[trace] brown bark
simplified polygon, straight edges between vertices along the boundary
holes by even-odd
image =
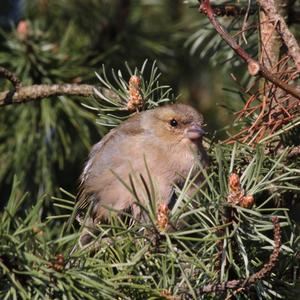
[[[260,13],[261,19],[261,23],[260,27],[261,31],[261,46],[262,44],[261,58],[267,67],[275,66],[280,58],[280,49],[282,45],[282,41],[286,45],[289,56],[293,59],[298,72],[300,73],[300,48],[294,35],[290,31],[286,23],[285,19],[287,19],[288,9],[289,0],[258,0],[262,9]]]
[[[265,11],[262,8],[260,11],[260,43],[261,47],[260,54],[260,60],[263,65],[270,70],[278,65],[278,63],[280,56],[280,51],[282,43],[280,36],[276,30],[276,26],[269,18]],[[287,15],[287,6],[288,0],[274,0],[274,3],[279,14],[285,19]],[[260,1],[261,4],[264,0]]]
[[[18,77],[13,73],[5,68],[0,66],[0,75],[7,79],[11,82],[14,87],[15,90],[17,90],[21,87],[21,83]]]
[[[36,85],[21,87],[15,91],[5,91],[0,93],[0,106],[3,106],[11,104],[17,104],[40,100],[44,98],[48,98],[54,96],[67,95],[87,97],[95,96],[95,87],[91,85],[83,84],[54,84],[52,85]],[[115,93],[108,89],[102,88],[96,88],[99,90],[105,95],[111,98],[119,98]]]
[[[36,85],[21,87],[16,91],[7,91],[0,93],[0,106],[4,105],[22,103],[41,99],[53,96],[67,95],[90,96],[94,94],[93,87],[88,85],[66,84],[55,84],[53,85]]]

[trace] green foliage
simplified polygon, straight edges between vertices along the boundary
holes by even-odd
[[[212,67],[222,66],[221,72],[226,75],[230,72],[236,79],[236,85],[232,85],[232,79],[224,81],[224,90],[231,92],[229,95],[233,99],[240,100],[238,96],[242,94],[242,86],[249,86],[253,81],[247,70],[243,60],[239,56],[235,54],[225,41],[217,33],[207,18],[200,18],[191,25],[193,33],[186,39],[184,46],[188,48],[190,56],[195,56],[202,60],[208,59]],[[226,31],[230,33],[241,47],[255,59],[258,55],[259,51],[259,34],[257,30],[258,8],[255,1],[236,1],[235,6],[248,10],[248,15],[238,15],[233,18],[223,17],[219,17],[218,20]],[[228,101],[225,106],[234,107],[237,111],[237,106],[234,102],[241,103],[238,101]],[[225,5],[229,2],[218,1],[212,4],[219,5]]]
[[[169,216],[169,222],[176,230],[163,231],[158,228],[156,210],[149,207],[142,208],[149,216],[149,222],[132,221],[129,227],[128,218],[114,216],[110,225],[101,224],[93,247],[82,250],[77,250],[69,257],[70,251],[77,242],[80,232],[75,223],[69,232],[67,224],[72,213],[75,197],[67,193],[65,198],[55,198],[54,205],[62,211],[60,215],[41,219],[40,212],[43,205],[43,199],[39,200],[32,208],[21,213],[25,197],[21,198],[13,192],[17,187],[16,180],[9,202],[1,215],[0,276],[1,287],[0,294],[2,299],[18,298],[23,299],[64,299],[162,299],[167,293],[187,299],[198,299],[201,288],[207,284],[245,278],[260,270],[267,261],[274,247],[272,216],[278,215],[283,232],[281,252],[279,262],[272,270],[271,274],[249,288],[236,294],[237,299],[249,299],[250,295],[256,295],[257,299],[291,298],[297,291],[293,289],[295,282],[288,276],[295,266],[296,254],[299,249],[299,238],[285,208],[274,208],[273,202],[276,197],[283,197],[288,191],[299,192],[299,188],[294,184],[300,177],[299,170],[285,164],[285,153],[275,158],[265,156],[263,147],[253,151],[240,144],[233,147],[217,146],[211,149],[215,159],[212,168],[205,172],[205,180],[193,197],[189,198],[186,193],[188,186],[193,183],[193,178],[188,179],[182,190],[178,190],[178,201]],[[239,170],[242,186],[247,194],[253,194],[255,201],[254,207],[250,209],[228,205],[227,198],[229,194],[227,180],[233,168]],[[203,294],[203,299],[224,299],[224,294]],[[63,255],[65,260],[59,268],[57,264],[57,254]],[[226,210],[233,212],[231,221],[227,223]],[[223,259],[219,260],[220,242],[223,246]],[[150,203],[158,200],[152,198],[150,193]],[[226,289],[225,294],[230,295],[232,291]],[[137,199],[139,206],[142,199]]]
[[[81,153],[90,147],[91,135],[91,128],[95,131],[94,116],[81,107],[76,101],[62,95],[59,99],[45,99],[40,102],[2,108],[0,114],[1,125],[0,134],[0,161],[1,165],[0,180],[9,184],[12,180],[14,174],[18,174],[21,183],[19,187],[22,191],[27,190],[39,195],[46,193],[53,193],[56,189],[57,180],[54,173],[70,167],[80,158]],[[2,44],[2,51],[0,55],[0,64],[17,73],[23,84],[43,83],[48,84],[66,82],[72,82],[80,74],[84,77],[86,69],[81,67],[82,59],[78,57],[68,55],[68,48],[63,41],[60,45],[52,41],[44,28],[45,24],[28,23],[29,30],[27,39],[21,39],[16,32],[1,33],[6,42]],[[68,36],[68,30],[63,39],[66,43]],[[78,137],[75,141],[74,134]]]
[[[98,112],[99,117],[97,121],[98,124],[105,127],[114,127],[133,114],[128,111],[127,104],[130,98],[129,89],[129,85],[128,83],[131,76],[136,75],[140,78],[141,81],[139,89],[139,93],[141,94],[143,104],[140,110],[145,110],[154,108],[165,103],[174,103],[175,99],[172,89],[169,85],[161,85],[159,80],[162,74],[159,71],[155,61],[151,66],[149,74],[149,79],[147,80],[145,75],[147,67],[147,60],[145,60],[140,70],[137,68],[133,71],[127,63],[125,64],[127,69],[128,76],[124,77],[120,69],[116,72],[112,70],[113,83],[109,80],[104,66],[103,65],[101,75],[96,73],[101,85],[109,90],[109,92],[103,93],[100,89],[96,90],[96,95],[98,96],[95,100],[92,105],[85,105],[83,102],[83,106]]]
[[[148,1],[108,1],[104,0],[48,1],[27,1],[26,21],[29,27],[26,39],[16,30],[1,33],[0,64],[17,73],[23,84],[86,82],[96,83],[114,92],[114,98],[98,90],[98,99],[84,99],[82,107],[73,99],[62,97],[58,99],[45,99],[37,103],[1,108],[0,151],[1,210],[0,215],[0,299],[166,299],[168,295],[179,296],[185,299],[223,299],[230,296],[240,299],[271,299],[278,298],[293,299],[299,292],[294,274],[299,266],[299,231],[287,207],[299,199],[299,159],[291,160],[285,150],[280,154],[270,151],[264,145],[279,138],[287,140],[285,144],[293,146],[297,142],[290,139],[287,131],[298,130],[299,120],[287,125],[284,129],[266,137],[256,149],[237,144],[233,145],[211,144],[209,151],[212,161],[211,167],[204,171],[204,181],[191,198],[186,193],[189,186],[193,184],[193,178],[188,178],[182,189],[177,188],[177,201],[169,216],[170,231],[159,229],[155,194],[150,187],[145,188],[146,206],[140,205],[145,202],[137,199],[132,186],[127,187],[148,217],[148,222],[132,220],[130,215],[113,216],[111,224],[100,224],[93,248],[71,251],[77,243],[82,228],[76,223],[70,225],[74,211],[75,196],[59,188],[75,191],[78,174],[90,144],[109,128],[115,126],[131,115],[125,108],[128,100],[128,78],[135,73],[142,78],[141,93],[145,101],[144,110],[175,100],[173,90],[164,82],[170,82],[176,93],[180,89],[183,99],[188,98],[192,101],[195,94],[203,100],[207,94],[222,100],[226,96],[214,91],[219,84],[224,61],[231,61],[239,68],[238,62],[197,12],[178,1],[157,1],[151,6]],[[201,288],[207,285],[238,279],[245,279],[263,268],[274,248],[272,216],[278,216],[282,230],[282,245],[279,261],[268,276],[239,292],[228,290],[224,292],[200,295]],[[228,203],[228,178],[232,171],[238,172],[245,194],[254,196],[254,206],[248,209]],[[204,115],[212,128],[217,127],[216,109]],[[225,23],[233,35],[244,19]],[[256,52],[255,35],[249,34],[247,50]],[[218,68],[215,75],[208,75],[205,69],[209,63]],[[151,65],[145,62],[145,57],[158,62]],[[1,89],[9,89],[8,83],[1,81]],[[55,195],[51,203],[45,194]],[[225,80],[227,90],[232,90],[229,82]],[[113,67],[119,71],[106,72]]]

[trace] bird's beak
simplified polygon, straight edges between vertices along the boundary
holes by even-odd
[[[203,129],[202,129],[200,125],[196,124],[193,124],[185,130],[185,137],[190,139],[193,140],[202,138],[205,133]]]

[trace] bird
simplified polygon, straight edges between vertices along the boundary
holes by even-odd
[[[204,169],[209,163],[208,155],[202,143],[204,134],[203,125],[203,116],[192,107],[185,104],[168,104],[136,113],[111,131],[92,147],[88,158],[81,174],[76,206],[78,212],[88,211],[88,216],[85,217],[85,225],[88,230],[83,230],[80,239],[80,246],[83,247],[91,242],[93,232],[98,224],[102,222],[108,222],[112,212],[119,213],[130,211],[134,218],[141,219],[143,215],[140,207],[136,202],[137,197],[141,202],[150,201],[145,195],[145,185],[150,185],[151,179],[155,188],[155,199],[171,207],[174,203],[174,187],[183,185],[190,172],[194,175],[199,171],[195,166],[201,164]],[[134,194],[130,188],[134,189]]]

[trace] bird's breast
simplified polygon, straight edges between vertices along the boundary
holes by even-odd
[[[173,169],[176,170],[176,173],[186,178],[191,169],[197,162],[199,158],[198,153],[198,149],[192,145],[186,144],[182,145],[180,145],[177,149],[172,152],[169,157]]]

